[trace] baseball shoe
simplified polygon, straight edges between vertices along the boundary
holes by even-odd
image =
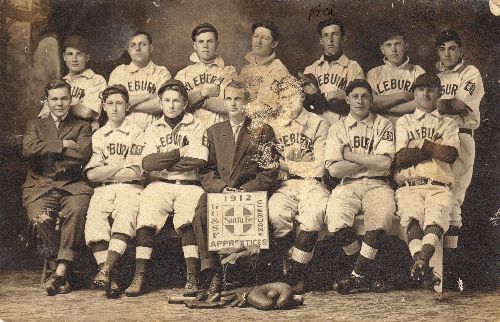
[[[340,294],[345,295],[349,293],[354,290],[368,290],[374,292],[385,292],[386,289],[383,281],[376,279],[372,279],[366,276],[359,276],[351,275],[348,277],[346,277],[334,283],[333,288],[336,291]]]
[[[422,288],[427,289],[432,289],[433,287],[441,282],[440,278],[434,274],[433,270],[425,260],[421,258],[418,258],[413,265],[411,271],[411,275],[412,279],[418,283]]]
[[[57,294],[62,293],[59,288],[63,287],[63,292],[67,293],[71,290],[68,282],[67,281],[65,276],[58,275],[57,273],[53,272],[49,278],[47,280],[44,285],[44,287],[46,291],[49,296],[53,296]]]
[[[118,284],[113,280],[111,280],[109,285],[107,289],[106,290],[106,294],[107,298],[111,299],[115,299],[119,298],[121,294],[121,290]]]
[[[197,293],[198,295],[199,289],[199,281],[197,276],[193,273],[188,273],[187,276],[187,280],[185,285],[185,289],[183,295],[186,296],[196,296]]]
[[[208,297],[210,297],[213,295],[222,291],[223,285],[222,277],[221,277],[220,273],[216,272],[217,273],[214,273],[211,279],[209,287],[207,291]]]
[[[135,274],[131,283],[129,286],[125,291],[126,296],[129,297],[134,297],[142,295],[145,291],[145,272],[141,272]]]
[[[109,288],[110,280],[109,276],[110,274],[109,270],[99,270],[95,276],[92,283],[92,288],[97,289],[105,289]]]

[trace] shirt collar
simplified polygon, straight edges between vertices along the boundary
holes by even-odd
[[[87,79],[91,79],[95,74],[91,69],[86,69],[86,70],[79,74],[72,77],[68,74],[63,77],[63,79],[68,80],[70,81],[71,79],[76,78],[81,76],[87,78]]]
[[[447,71],[441,62],[442,61],[437,62],[436,65],[436,69],[441,72],[454,72],[458,70],[463,67],[464,63],[463,58],[462,61],[455,66],[452,70]]]
[[[176,127],[180,124],[189,124],[194,122],[194,118],[192,114],[190,113],[185,113],[183,118],[182,119]],[[163,115],[157,121],[152,124],[158,127],[159,126],[166,126],[170,127],[165,121]]]
[[[386,65],[396,69],[407,69],[409,66],[409,57],[407,56],[405,61],[399,66],[396,66],[392,64],[392,63],[388,61],[386,57],[385,56],[383,60]]]
[[[350,127],[352,127],[359,122],[364,124],[368,127],[373,127],[375,116],[373,113],[369,112],[368,116],[364,118],[365,119],[359,121],[354,118],[349,112],[348,116],[345,119],[345,124]]]
[[[438,110],[437,108],[433,111],[429,113],[427,113],[418,108],[416,108],[414,113],[413,113],[418,120],[423,118],[426,115],[430,115],[434,117],[439,118],[441,117],[441,115]]]
[[[236,124],[236,123],[231,122],[231,120],[229,120],[231,127],[234,128],[237,126],[243,126],[243,125],[245,121],[245,119],[241,122]]]
[[[195,52],[193,52],[190,56],[190,61],[194,63],[199,63],[207,66],[211,66],[215,65],[215,66],[223,68],[225,65],[224,61],[220,56],[216,56],[215,60],[212,62],[208,64],[203,63],[199,58],[198,54]]]
[[[134,73],[141,69],[145,71],[147,74],[151,75],[154,73],[155,69],[155,64],[154,64],[151,59],[148,64],[148,65],[143,68],[139,68],[134,62],[131,62],[126,68],[128,72],[133,73]]]
[[[104,135],[108,135],[112,132],[115,131],[119,131],[127,134],[131,132],[132,130],[132,122],[127,119],[125,119],[121,125],[121,126],[115,129],[113,129],[109,120],[102,128],[102,130]]]
[[[284,126],[288,125],[293,121],[295,121],[304,126],[307,122],[309,117],[308,112],[303,108],[300,114],[294,119],[288,119],[281,122],[280,123]]]
[[[349,59],[344,55],[346,54],[342,54],[338,60],[334,61],[332,61],[332,63],[336,63],[344,67],[347,67],[348,65]],[[322,55],[319,60],[320,65],[321,64],[325,63],[329,64],[328,63],[324,58],[324,55]]]
[[[274,52],[269,56],[264,59],[258,63],[257,63],[254,52],[253,51],[249,53],[243,57],[250,63],[254,65],[268,65],[272,63],[276,58],[275,52]]]
[[[50,114],[52,117],[55,123],[56,121],[57,123],[57,121],[59,117],[56,116],[51,113]],[[69,113],[66,113],[62,118],[61,116],[62,120],[63,122],[67,117]]]

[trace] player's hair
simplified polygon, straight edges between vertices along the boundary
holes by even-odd
[[[136,36],[141,35],[145,35],[147,38],[149,42],[149,44],[152,44],[153,43],[152,38],[152,36],[148,33],[144,31],[138,31],[134,33],[130,38],[130,39]]]
[[[366,80],[362,79],[355,79],[349,83],[345,90],[347,96],[356,88],[364,88],[368,90],[371,96],[373,96],[372,91],[372,89],[370,85]]]
[[[194,43],[196,40],[196,36],[197,36],[203,33],[210,32],[214,33],[216,41],[217,39],[218,41],[218,32],[216,28],[212,25],[209,23],[202,23],[194,28],[191,34],[191,38]]]
[[[121,94],[121,95],[126,102],[127,103],[129,103],[129,95],[127,90],[123,85],[119,84],[115,84],[108,86],[102,93],[101,91],[100,97],[103,104],[109,96],[115,94]]]
[[[242,82],[233,80],[225,87],[224,92],[224,98],[225,96],[225,92],[228,87],[230,87],[242,90],[244,92],[244,96],[246,100],[249,100],[250,98],[250,94],[248,90],[248,87]]]
[[[178,80],[174,79],[171,79],[166,81],[163,85],[161,85],[157,93],[157,94],[160,98],[166,90],[172,90],[177,92],[183,97],[184,101],[188,102],[188,94],[186,89],[183,83]]]
[[[279,31],[278,27],[272,22],[265,21],[261,22],[257,22],[253,24],[251,28],[253,34],[258,27],[262,27],[267,29],[270,30],[273,40],[274,41],[278,41],[279,37]]]
[[[402,38],[405,43],[407,42],[406,36],[405,33],[400,30],[392,29],[386,30],[388,31],[383,32],[382,37],[379,39],[381,40],[380,43],[381,45],[385,42],[393,38],[398,36]]]
[[[462,42],[460,37],[456,31],[452,30],[444,30],[437,36],[435,44],[435,48],[438,48],[448,41],[454,41],[460,46],[458,47],[462,47]]]
[[[51,90],[61,88],[65,88],[67,89],[69,94],[71,93],[71,86],[69,83],[62,79],[54,79],[50,81],[49,81],[45,87],[44,92],[45,90],[45,96],[48,97],[48,92]]]
[[[323,28],[324,28],[331,25],[335,25],[339,26],[341,34],[341,36],[345,36],[345,28],[343,22],[338,19],[334,18],[328,18],[330,19],[326,19],[319,22],[317,26],[317,31],[320,36],[321,36]]]

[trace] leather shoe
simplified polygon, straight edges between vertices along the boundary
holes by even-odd
[[[53,272],[49,278],[47,280],[44,285],[44,287],[46,291],[49,296],[53,296],[59,293],[59,290],[61,286],[65,286],[66,283],[67,285],[67,281],[65,276],[58,275],[57,273]]]
[[[121,290],[118,284],[113,280],[111,280],[111,281],[108,288],[106,290],[106,296],[111,299],[115,299],[119,298],[121,294]]]

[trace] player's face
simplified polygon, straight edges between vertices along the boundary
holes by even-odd
[[[224,101],[230,117],[241,117],[245,115],[245,109],[247,102],[244,90],[242,89],[231,87],[226,87],[224,97]]]
[[[266,28],[262,27],[257,27],[253,33],[252,42],[252,49],[254,53],[258,56],[263,57],[267,57],[271,55],[276,47],[278,43],[277,41],[273,41],[273,38],[270,30]]]
[[[121,123],[125,118],[126,113],[128,106],[124,98],[121,94],[117,93],[116,94],[112,94],[108,96],[104,104],[103,108],[107,114],[108,118],[112,121],[116,123]]]
[[[372,101],[372,97],[367,89],[363,87],[357,87],[352,90],[350,94],[346,97],[346,101],[350,108],[350,112],[352,116],[359,120],[363,119],[368,115],[370,106]]]
[[[341,31],[339,25],[330,25],[322,28],[321,34],[320,43],[323,49],[325,55],[331,55],[336,54],[342,51],[342,45],[345,38],[341,35]]]
[[[133,62],[141,66],[144,66],[148,64],[150,60],[151,54],[153,50],[153,45],[149,43],[147,36],[142,34],[140,34],[133,37],[129,41],[127,50]]]
[[[443,65],[446,69],[453,69],[457,64],[461,62],[462,58],[462,50],[460,46],[454,40],[452,41],[445,42],[442,46],[438,47],[437,52],[440,60]]]
[[[57,117],[62,117],[67,114],[70,108],[71,101],[71,97],[68,89],[64,87],[65,88],[60,88],[52,89],[48,91],[47,101],[49,109],[52,114]]]
[[[396,66],[400,66],[404,61],[406,57],[406,54],[408,47],[404,40],[401,36],[397,36],[389,39],[384,42],[380,47],[383,54],[388,61],[392,64]]]
[[[436,102],[440,95],[439,88],[435,87],[429,87],[423,86],[425,87],[417,87],[414,92],[415,100],[419,108],[423,109],[430,112],[436,108]]]
[[[165,116],[169,118],[174,118],[181,114],[187,105],[187,103],[184,99],[179,92],[171,89],[166,89],[160,98],[160,105],[162,109]]]
[[[65,63],[68,68],[71,75],[76,75],[82,73],[86,68],[86,64],[91,56],[83,52],[78,49],[70,47],[67,47],[63,54],[63,59]]]
[[[196,36],[196,40],[193,44],[193,47],[201,61],[204,62],[209,62],[214,60],[217,47],[218,47],[218,42],[213,32],[206,32],[200,34]]]
[[[303,109],[302,104],[303,97],[302,96],[300,90],[292,87],[290,87],[282,90],[279,95],[279,102],[282,106],[284,110],[285,115],[288,119],[293,120],[299,116]]]

